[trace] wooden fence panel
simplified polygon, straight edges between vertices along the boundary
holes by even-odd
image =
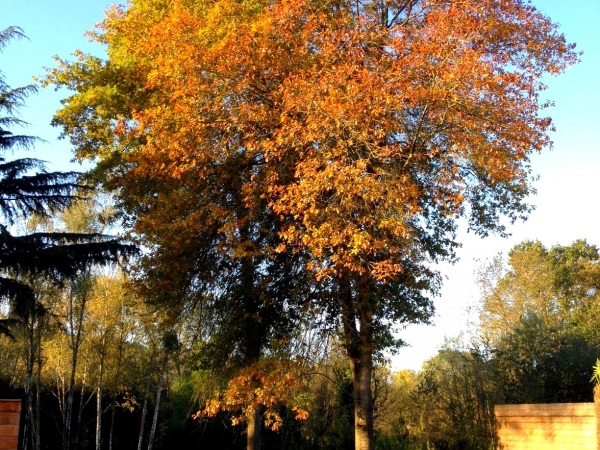
[[[497,405],[495,411],[500,450],[538,450],[597,450],[597,437],[596,426],[597,422],[593,403],[565,403],[561,404]]]
[[[19,429],[21,409],[21,400],[0,400],[0,450],[17,450],[18,448]]]

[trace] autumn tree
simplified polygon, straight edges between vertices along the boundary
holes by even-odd
[[[454,258],[456,219],[465,216],[475,233],[505,232],[500,217],[517,220],[529,212],[525,199],[530,190],[529,155],[550,145],[551,120],[540,113],[547,103],[539,98],[544,73],[558,74],[578,58],[550,20],[522,0],[361,2],[307,0],[271,2],[197,1],[153,2],[139,0],[124,9],[112,9],[95,38],[109,46],[107,62],[83,55],[51,72],[48,81],[74,90],[54,119],[71,139],[80,158],[98,158],[98,170],[105,182],[117,186],[136,232],[161,241],[167,234],[177,239],[182,253],[191,240],[188,233],[173,235],[173,211],[184,209],[188,214],[174,222],[184,230],[193,229],[204,258],[229,254],[239,263],[241,279],[260,272],[249,270],[251,257],[270,261],[278,255],[306,255],[305,267],[319,282],[319,307],[339,327],[352,370],[356,449],[374,448],[372,386],[373,356],[396,343],[392,325],[427,320],[433,311],[430,296],[440,285],[430,263]],[[261,246],[251,237],[267,230],[274,240]]]
[[[257,189],[265,175],[261,173],[263,156],[243,151],[241,137],[234,131],[219,139],[220,129],[207,130],[217,140],[214,145],[222,150],[220,157],[206,146],[206,164],[196,166],[182,178],[148,172],[144,180],[122,185],[128,178],[111,171],[97,172],[108,186],[120,189],[123,208],[135,221],[133,231],[144,244],[152,247],[153,252],[142,265],[142,275],[138,281],[148,301],[171,305],[170,312],[185,312],[195,303],[211,309],[213,321],[218,324],[202,337],[209,340],[205,357],[211,359],[219,374],[230,377],[231,386],[223,390],[219,407],[245,411],[241,418],[248,423],[248,448],[259,448],[261,418],[274,425],[270,389],[283,393],[288,385],[275,386],[277,377],[290,363],[277,368],[272,364],[275,346],[280,350],[282,340],[308,290],[301,253],[276,253],[275,248],[282,243],[277,232],[281,218],[267,207],[267,201]],[[143,55],[138,48],[130,47],[127,36],[115,35],[110,48],[115,52],[115,63],[101,64],[98,60],[82,56],[81,63],[72,66],[74,71],[67,76],[57,73],[58,80],[75,89],[87,90],[84,95],[88,100],[97,99],[103,104],[107,97],[119,97],[111,108],[87,109],[87,100],[70,102],[71,113],[89,115],[85,131],[79,136],[81,156],[90,150],[87,145],[112,151],[114,142],[110,135],[92,136],[91,128],[106,129],[115,116],[123,119],[124,133],[128,135],[121,144],[133,149],[139,147],[141,139],[127,132],[127,113],[122,112],[125,98],[134,99],[139,80],[121,85],[114,91],[114,83],[124,81],[127,61]],[[133,31],[141,21],[158,20],[168,12],[152,8],[149,2],[139,2],[124,21]],[[159,90],[137,97],[136,109],[142,103],[164,102]],[[94,65],[96,81],[91,91],[86,67]],[[251,383],[239,386],[246,374],[256,372]],[[229,395],[233,391],[240,391],[243,386],[249,395]],[[272,354],[268,362],[260,361],[268,350]],[[265,375],[266,368],[275,372]],[[212,402],[209,412],[216,410]],[[129,47],[136,53],[130,56]],[[227,95],[226,85],[221,91]],[[140,175],[148,168],[140,168]],[[162,32],[158,26],[153,32]],[[146,43],[158,42],[153,38]],[[264,395],[252,394],[265,391]]]

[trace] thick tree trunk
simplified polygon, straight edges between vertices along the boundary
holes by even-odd
[[[374,448],[373,416],[373,404],[371,387],[372,373],[372,363],[370,355],[361,355],[361,360],[357,363],[351,363],[352,379],[353,377],[354,403],[355,437],[355,450],[370,450]]]
[[[353,384],[355,443],[355,450],[374,450],[373,399],[371,386],[372,382],[373,362],[372,356],[374,351],[372,331],[372,312],[368,290],[358,289],[353,289],[349,281],[343,278],[340,282],[340,295],[342,311],[345,348],[349,359]]]
[[[247,429],[247,450],[260,450],[261,444],[261,409],[260,407],[250,411],[249,411],[246,417]]]
[[[261,300],[255,286],[255,268],[253,259],[250,255],[241,259],[240,284],[240,295],[243,312],[244,322],[243,320],[244,333],[242,337],[244,344],[243,350],[246,363],[250,365],[259,361],[261,356],[261,349],[265,343],[265,333],[262,324],[258,318],[260,315],[259,309]],[[261,446],[262,411],[260,405],[257,408],[249,411],[246,416],[247,436],[247,450],[259,450]],[[240,232],[242,242],[250,241],[249,233],[247,228],[243,228]]]

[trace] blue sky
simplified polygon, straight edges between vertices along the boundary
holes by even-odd
[[[393,368],[398,369],[406,368],[418,370],[425,359],[433,356],[446,337],[454,337],[466,329],[468,323],[476,320],[476,307],[479,297],[475,273],[477,267],[500,252],[506,253],[516,244],[525,240],[539,240],[547,246],[569,244],[578,239],[587,239],[591,244],[600,245],[600,89],[600,0],[534,0],[533,4],[560,25],[568,41],[577,43],[577,48],[584,52],[579,63],[560,76],[546,78],[548,88],[541,97],[555,101],[555,106],[547,111],[554,121],[557,131],[551,135],[555,149],[533,156],[532,169],[540,178],[535,184],[537,195],[531,197],[529,202],[537,207],[526,222],[513,224],[508,230],[513,235],[505,239],[493,236],[483,239],[461,231],[462,248],[458,253],[461,260],[453,266],[442,266],[442,271],[446,278],[441,296],[436,299],[437,316],[433,326],[410,326],[402,335],[411,345],[393,358]]]
[[[437,316],[433,326],[411,326],[401,334],[411,345],[393,358],[393,368],[419,369],[423,360],[434,355],[446,336],[452,337],[460,333],[475,316],[466,314],[467,308],[476,304],[479,294],[474,275],[475,267],[500,252],[506,252],[514,245],[526,239],[538,239],[548,246],[556,244],[566,245],[579,238],[585,238],[591,243],[600,245],[600,91],[598,84],[600,72],[600,0],[534,0],[533,4],[560,25],[568,40],[576,43],[583,53],[580,64],[571,68],[563,75],[546,79],[549,88],[542,96],[554,101],[556,106],[549,111],[558,130],[552,136],[555,149],[535,156],[532,161],[533,171],[541,177],[536,184],[538,194],[529,200],[537,207],[527,222],[509,227],[512,237],[505,239],[494,237],[481,239],[462,231],[460,237],[464,247],[458,252],[461,259],[456,265],[441,267],[446,279],[441,297],[436,299]],[[102,54],[102,48],[91,44],[83,34],[103,18],[105,8],[112,3],[102,0],[0,0],[0,30],[12,24],[23,28],[30,40],[12,42],[0,56],[0,66],[8,83],[13,87],[30,83],[33,76],[44,74],[44,67],[52,67],[54,54],[68,59],[75,49]],[[67,164],[72,157],[68,142],[57,140],[59,131],[48,125],[64,93],[45,89],[28,101],[28,107],[21,111],[21,117],[32,125],[25,131],[48,141],[37,145],[32,155],[51,162],[50,169],[59,170],[78,167]]]

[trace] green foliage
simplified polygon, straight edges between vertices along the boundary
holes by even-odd
[[[488,448],[494,441],[493,409],[495,388],[489,361],[474,350],[462,350],[456,347],[448,346],[425,363],[419,377],[419,385],[416,391],[416,400],[422,409],[420,413],[421,426],[419,429],[417,439],[422,442],[431,442],[436,449],[450,448],[475,449]]]
[[[527,318],[493,350],[493,358],[499,390],[505,403],[543,403],[592,401],[592,391],[588,377],[584,375],[589,372],[600,351],[600,345],[595,341],[591,341],[584,336],[573,333],[563,333],[555,329],[544,327],[539,317],[532,316]]]
[[[40,306],[36,306],[34,293],[24,280],[25,276],[43,275],[56,281],[75,277],[94,264],[104,264],[116,262],[119,257],[134,253],[134,247],[120,244],[117,240],[100,234],[62,233],[41,232],[14,236],[11,227],[17,219],[25,220],[33,216],[48,217],[63,210],[73,202],[77,190],[88,189],[77,182],[77,174],[73,172],[46,172],[42,161],[32,158],[8,160],[3,156],[10,150],[31,148],[37,138],[12,133],[10,127],[26,125],[16,115],[19,108],[23,106],[26,97],[37,89],[33,85],[12,89],[6,84],[0,70],[0,221],[0,297],[10,302],[14,319],[22,320],[41,311]],[[24,34],[19,28],[12,27],[0,32],[0,50],[13,38],[23,38]],[[2,321],[0,331],[7,332],[11,321]]]
[[[405,437],[400,436],[396,436],[378,435],[375,442],[375,450],[409,450],[416,449],[415,445],[411,445]]]
[[[482,334],[493,356],[498,385],[504,401],[510,403],[591,401],[592,391],[586,376],[600,352],[598,333],[600,322],[600,294],[597,289],[600,278],[600,259],[598,248],[581,239],[568,246],[558,245],[548,249],[539,242],[526,241],[514,247],[509,253],[507,268],[499,259],[481,271],[481,281],[484,288],[481,314]]]
[[[312,374],[306,381],[306,389],[308,396],[309,416],[304,426],[305,447],[311,449],[354,449],[354,430],[353,390],[350,369],[339,352],[334,349],[328,357],[311,369]]]

